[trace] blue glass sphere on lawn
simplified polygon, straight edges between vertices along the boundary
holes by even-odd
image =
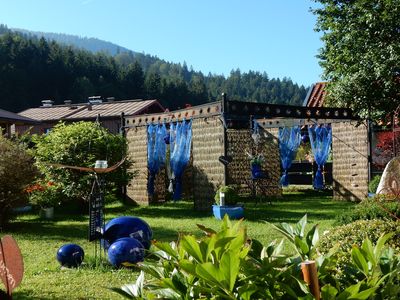
[[[84,252],[82,248],[78,245],[76,244],[65,244],[58,249],[56,258],[61,265],[68,268],[77,267],[81,264],[84,258]]]
[[[144,260],[144,252],[145,250],[143,245],[135,238],[125,237],[126,238],[121,238],[112,243],[108,250],[108,259],[111,264],[116,267],[119,267],[123,266],[128,267],[133,265]]]
[[[103,237],[110,245],[116,240],[124,237],[128,237],[137,239],[146,249],[150,248],[152,236],[152,231],[149,225],[143,220],[137,217],[127,216],[121,216],[113,219],[106,224],[104,230]]]

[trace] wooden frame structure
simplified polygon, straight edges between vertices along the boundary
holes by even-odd
[[[334,194],[337,199],[358,200],[367,195],[368,175],[364,176],[363,169],[368,173],[367,132],[362,125],[357,127],[359,122],[353,115],[351,109],[306,107],[234,101],[228,101],[224,94],[222,101],[215,102],[175,111],[148,115],[126,117],[123,128],[129,144],[129,150],[135,163],[133,169],[138,175],[127,187],[127,195],[138,203],[147,204],[165,199],[167,174],[165,170],[160,172],[156,178],[156,193],[152,199],[147,193],[148,172],[147,167],[147,124],[152,123],[173,122],[192,118],[192,152],[190,165],[185,172],[184,194],[187,199],[193,198],[195,209],[204,210],[209,210],[213,202],[215,192],[220,185],[235,184],[244,192],[249,192],[249,188],[246,183],[251,176],[249,162],[247,154],[255,146],[251,134],[251,122],[252,118],[256,119],[263,129],[261,145],[266,160],[262,168],[267,170],[271,179],[268,190],[270,196],[279,196],[281,192],[279,181],[281,175],[278,142],[278,128],[283,126],[304,125],[315,123],[332,123],[334,136],[333,141],[334,158],[337,163],[333,170],[334,184]],[[229,156],[232,161],[228,164],[222,164],[218,158],[222,156]],[[357,160],[357,170],[349,168]]]

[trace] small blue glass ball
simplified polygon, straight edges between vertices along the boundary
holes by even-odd
[[[301,137],[301,139],[303,143],[307,143],[309,140],[309,136],[307,134],[303,134]]]
[[[118,239],[125,237],[129,237],[137,239],[147,250],[150,248],[153,233],[149,225],[143,220],[141,218],[129,216],[124,216],[115,218],[108,222],[105,226],[103,237],[110,245]]]
[[[65,244],[58,249],[56,258],[61,265],[69,268],[76,267],[80,266],[84,258],[84,252],[82,248],[78,245],[76,244]]]
[[[119,267],[123,266],[128,267],[133,265],[144,260],[144,252],[145,250],[143,245],[135,238],[125,237],[126,238],[121,238],[112,243],[108,250],[108,259],[111,264],[116,267]]]

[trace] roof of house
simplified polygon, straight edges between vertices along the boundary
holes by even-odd
[[[27,117],[16,114],[12,112],[7,111],[2,109],[0,109],[0,122],[14,123],[23,124],[31,124],[38,123],[38,121]]]
[[[95,119],[99,115],[103,118],[113,118],[120,117],[122,112],[127,116],[135,115],[143,113],[150,109],[154,112],[162,112],[165,110],[157,100],[125,100],[123,101],[117,101],[97,103],[94,104],[86,103],[42,106],[37,108],[30,108],[19,113],[20,116],[32,118],[42,121],[71,120]]]
[[[326,92],[325,90],[326,82],[318,82],[311,86],[311,87],[304,101],[303,106],[312,107],[322,107],[323,105]]]

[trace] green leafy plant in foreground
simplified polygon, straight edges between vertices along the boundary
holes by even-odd
[[[239,222],[232,224],[227,216],[223,219],[221,231],[217,232],[202,225],[198,225],[207,235],[200,240],[196,240],[192,235],[182,236],[178,243],[167,243],[157,242],[153,245],[158,249],[153,254],[157,259],[152,261],[148,260],[142,263],[140,267],[145,273],[151,275],[152,279],[146,283],[146,289],[143,289],[143,275],[140,276],[135,284],[125,286],[121,289],[113,289],[128,298],[143,299],[163,298],[168,299],[275,299],[283,297],[290,299],[297,299],[297,295],[305,295],[309,294],[306,284],[300,279],[293,275],[296,272],[287,257],[281,253],[283,243],[274,242],[264,248],[258,241],[248,239],[246,232]]]
[[[331,284],[324,285],[321,289],[322,298],[327,300],[334,299],[398,299],[400,296],[400,274],[400,265],[399,258],[394,255],[393,249],[384,247],[385,242],[394,234],[393,233],[382,235],[378,240],[375,247],[368,238],[364,240],[361,247],[354,246],[351,252],[352,263],[348,267],[348,272],[353,274],[354,278],[353,284],[347,287],[341,292],[336,287]]]
[[[315,259],[318,267],[318,273],[323,299],[397,299],[400,294],[398,286],[399,280],[399,258],[394,255],[392,249],[383,247],[390,235],[383,235],[374,246],[369,239],[365,239],[361,247],[354,246],[352,250],[351,261],[344,269],[351,273],[354,280],[342,287],[332,274],[336,261],[334,251],[326,256],[319,255],[316,250],[319,237],[317,226],[306,232],[307,216],[303,217],[294,227],[288,224],[272,225],[283,234],[296,249],[297,255],[290,257],[282,253],[283,241],[274,241],[264,248],[257,240],[249,240],[245,229],[241,227],[241,221],[233,224],[225,215],[220,232],[198,225],[207,235],[198,241],[192,235],[183,235],[177,243],[156,242],[154,245],[157,250],[153,253],[154,259],[148,259],[139,266],[142,271],[136,282],[113,290],[128,298],[135,299],[296,299],[314,299],[302,277],[299,264],[306,259]],[[145,280],[145,274],[149,275],[150,279]]]

